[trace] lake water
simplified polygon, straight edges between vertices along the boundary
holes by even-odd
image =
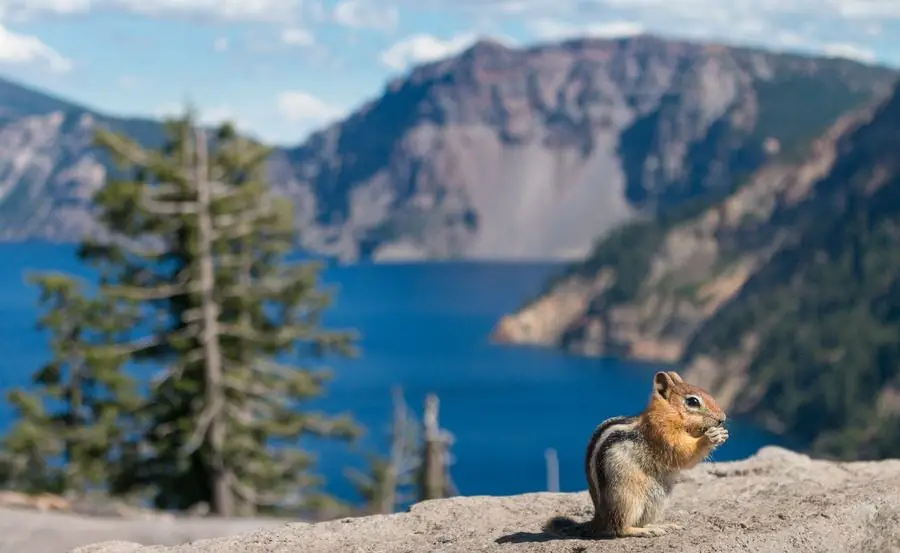
[[[544,450],[552,447],[558,451],[562,491],[574,491],[586,488],[582,468],[583,449],[595,425],[611,415],[637,413],[647,401],[654,365],[577,357],[546,349],[502,347],[489,344],[488,335],[495,320],[537,291],[545,278],[560,267],[553,264],[437,263],[425,264],[335,266],[324,272],[325,282],[339,286],[337,297],[325,320],[332,327],[355,327],[361,334],[359,357],[330,364],[336,376],[315,408],[331,412],[349,411],[369,431],[356,447],[332,445],[320,448],[317,471],[326,478],[325,489],[348,500],[355,497],[343,474],[344,466],[357,466],[366,447],[386,451],[385,435],[391,414],[390,387],[401,384],[410,407],[420,413],[424,396],[431,391],[439,395],[441,425],[455,435],[453,477],[461,495],[507,495],[546,489]],[[35,330],[37,291],[23,282],[25,271],[61,270],[84,274],[70,245],[30,244],[0,244],[0,368],[0,388],[23,384],[47,357],[46,337]],[[784,443],[760,430],[736,420],[729,424],[731,439],[713,455],[718,461],[746,458],[764,445]],[[9,409],[0,402],[0,431],[9,425]]]

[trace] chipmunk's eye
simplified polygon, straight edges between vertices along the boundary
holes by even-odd
[[[685,398],[685,402],[688,407],[695,408],[699,408],[702,403],[698,397],[694,396],[688,396]]]

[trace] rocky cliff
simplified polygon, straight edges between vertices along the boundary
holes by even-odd
[[[684,474],[671,499],[667,518],[683,528],[661,537],[612,540],[560,540],[543,533],[542,527],[549,518],[561,515],[585,521],[592,514],[587,493],[541,493],[507,497],[473,497],[428,501],[414,505],[408,513],[368,517],[313,524],[292,524],[216,539],[205,539],[173,547],[142,547],[138,543],[118,541],[77,548],[70,553],[327,553],[348,552],[371,553],[519,553],[679,551],[731,553],[751,551],[761,553],[889,552],[900,549],[900,461],[840,464],[818,461],[777,448],[766,448],[745,462],[705,463]],[[51,552],[28,547],[32,553]],[[174,523],[157,528],[178,528]]]
[[[895,439],[900,417],[900,348],[896,347],[900,323],[900,166],[900,89],[892,97],[844,116],[798,160],[770,163],[759,170],[723,201],[710,201],[682,214],[628,225],[601,242],[585,262],[575,265],[535,301],[499,322],[493,336],[499,342],[549,345],[591,355],[611,354],[685,365],[685,377],[710,388],[733,414],[747,414],[774,431],[790,432],[818,453],[847,458],[884,457],[900,453]]]
[[[314,251],[346,258],[549,258],[585,255],[594,239],[639,213],[661,212],[694,198],[728,193],[739,175],[755,170],[776,154],[795,151],[848,110],[887,93],[896,77],[895,71],[844,60],[815,58],[641,36],[618,40],[577,40],[516,50],[485,40],[454,57],[416,67],[348,118],[312,135],[302,146],[274,151],[269,170],[277,190],[295,200],[303,244]],[[106,161],[89,146],[95,125],[114,126],[148,145],[160,140],[160,125],[151,121],[122,121],[0,81],[0,239],[72,239],[91,230],[88,197],[102,181]]]
[[[571,265],[547,287],[546,291],[515,314],[502,319],[493,332],[497,342],[553,346],[588,355],[616,355],[675,363],[681,361],[689,339],[712,314],[737,293],[746,281],[779,247],[787,228],[768,225],[778,204],[790,205],[807,197],[813,184],[830,172],[846,135],[870,119],[874,108],[868,107],[843,116],[823,135],[809,144],[809,154],[797,161],[779,160],[769,163],[737,186],[737,190],[721,202],[701,200],[670,216],[638,221],[621,227],[599,242],[585,260]],[[777,232],[774,240],[761,239],[760,230]]]

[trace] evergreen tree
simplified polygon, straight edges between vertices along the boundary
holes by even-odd
[[[84,295],[79,281],[62,274],[51,273],[30,278],[40,289],[40,303],[46,308],[38,323],[38,328],[50,332],[51,360],[33,374],[31,390],[13,389],[7,397],[17,415],[15,423],[3,442],[3,479],[6,487],[30,493],[85,493],[104,484],[108,476],[117,470],[118,448],[124,436],[123,414],[135,408],[138,399],[134,382],[120,370],[127,352],[107,345],[128,317],[127,313],[108,310],[101,298],[89,298]]]
[[[204,502],[218,515],[250,514],[258,510],[314,508],[327,498],[315,492],[316,478],[310,473],[312,458],[298,446],[298,439],[311,435],[348,439],[359,433],[350,417],[330,417],[304,410],[303,402],[319,395],[328,372],[284,364],[280,359],[352,353],[350,333],[323,330],[320,315],[330,302],[329,294],[318,286],[320,266],[313,263],[288,264],[286,258],[295,243],[291,205],[270,193],[264,172],[268,149],[236,135],[230,125],[219,128],[209,149],[207,133],[194,128],[192,113],[168,125],[170,140],[160,151],[148,151],[120,135],[101,131],[97,140],[118,162],[119,170],[94,197],[98,217],[110,236],[82,244],[80,257],[99,271],[104,295],[141,313],[131,328],[147,333],[142,347],[132,349],[135,361],[156,367],[144,406],[134,414],[142,430],[139,437],[130,441],[123,455],[129,468],[113,484],[114,493],[148,490],[158,508],[187,509]]]

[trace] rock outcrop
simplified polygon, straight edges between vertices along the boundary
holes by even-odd
[[[838,464],[814,459],[770,446],[745,461],[703,464],[685,474],[673,493],[668,519],[684,527],[664,537],[611,540],[559,540],[543,533],[542,525],[557,514],[585,520],[591,514],[588,493],[540,493],[506,497],[468,497],[424,502],[413,506],[408,513],[340,520],[314,524],[291,524],[228,537],[202,540],[173,547],[145,547],[125,541],[102,543],[75,549],[71,553],[340,553],[434,553],[600,552],[621,553],[641,551],[744,552],[764,553],[847,552],[870,553],[896,551],[900,544],[900,460]]]
[[[751,171],[781,152],[790,151],[816,135],[846,111],[889,92],[897,71],[853,62],[640,36],[617,40],[586,39],[515,49],[484,40],[458,55],[416,67],[346,119],[316,133],[298,147],[275,149],[268,164],[275,190],[295,201],[302,246],[316,252],[349,260],[364,258],[570,258],[584,255],[597,237],[642,212],[663,210],[695,197],[728,192],[738,175]],[[100,125],[116,129],[147,145],[158,144],[163,134],[159,122],[116,119],[0,80],[0,240],[71,240],[93,230],[89,197],[102,182],[109,162],[91,146],[92,132]]]

